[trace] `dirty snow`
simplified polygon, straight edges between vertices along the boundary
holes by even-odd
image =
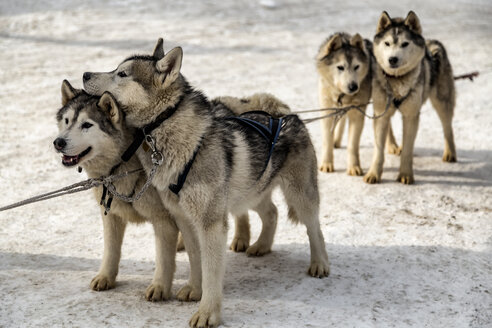
[[[66,78],[80,88],[83,71],[111,70],[130,53],[150,53],[158,37],[164,36],[166,50],[178,45],[184,48],[183,74],[209,96],[230,95],[242,96],[261,91],[272,92],[295,109],[317,108],[316,76],[313,59],[321,41],[334,31],[358,32],[371,39],[381,10],[387,10],[392,16],[403,15],[413,8],[421,19],[426,37],[439,39],[445,44],[456,74],[477,70],[487,72],[474,82],[457,81],[458,98],[454,124],[459,161],[455,165],[441,162],[443,139],[439,120],[429,104],[423,107],[415,154],[415,186],[404,186],[395,182],[400,159],[387,155],[382,184],[365,185],[360,178],[345,175],[346,149],[335,150],[336,173],[319,175],[322,204],[320,220],[332,266],[332,276],[321,280],[308,277],[309,247],[304,227],[289,223],[281,194],[273,195],[281,215],[272,254],[255,259],[228,251],[223,310],[224,327],[492,327],[492,110],[492,56],[492,3],[488,1],[338,1],[123,1],[119,0],[97,1],[4,1],[0,2],[0,181],[3,191],[0,206],[84,179],[85,175],[63,168],[51,142],[57,133],[54,115],[60,104],[60,84]],[[143,292],[152,279],[155,255],[151,225],[129,226],[125,239],[117,288],[103,293],[89,290],[89,282],[97,272],[102,255],[102,225],[92,193],[87,192],[0,213],[0,327],[184,327],[199,304],[178,302],[148,303]],[[361,164],[367,172],[372,154],[372,123],[367,121],[361,144]],[[178,254],[174,291],[186,282],[189,268],[186,253]],[[319,122],[308,126],[318,152],[321,146]],[[259,235],[260,220],[252,216],[253,239]],[[401,122],[398,114],[392,119],[397,134],[401,137]]]

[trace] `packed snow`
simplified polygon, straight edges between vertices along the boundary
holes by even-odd
[[[320,219],[331,264],[331,276],[318,280],[305,274],[309,265],[309,245],[304,226],[291,224],[287,219],[285,203],[279,191],[273,197],[279,208],[279,223],[272,253],[258,259],[228,251],[223,306],[223,327],[492,327],[492,110],[492,19],[492,4],[489,0],[387,1],[366,0],[346,1],[209,1],[109,0],[105,1],[5,0],[0,2],[0,181],[2,189],[1,206],[85,179],[85,174],[64,168],[51,143],[57,134],[55,114],[60,105],[60,85],[64,78],[81,88],[83,71],[109,71],[130,54],[151,52],[158,37],[164,37],[166,51],[179,44],[184,50],[182,71],[192,84],[211,97],[222,95],[244,96],[263,91],[273,93],[296,110],[318,107],[314,58],[320,43],[335,31],[358,32],[371,40],[381,11],[386,9],[391,16],[404,16],[412,8],[419,15],[426,37],[438,39],[445,45],[456,75],[476,70],[483,72],[475,81],[457,81],[457,101],[454,124],[459,163],[442,163],[443,136],[440,123],[429,103],[423,106],[414,159],[416,185],[406,186],[395,182],[400,158],[387,154],[382,184],[370,185],[346,174],[346,147],[335,151],[335,173],[318,173],[322,203]],[[0,213],[0,327],[185,327],[199,304],[172,301],[157,303],[146,302],[143,292],[152,279],[154,264],[154,239],[151,225],[128,226],[117,284],[114,290],[102,292],[91,291],[88,284],[98,270],[103,250],[102,224],[97,205],[90,191],[38,203]],[[361,163],[365,172],[370,166],[373,142],[372,123],[367,119],[361,142]],[[187,254],[179,252],[173,290],[177,291],[187,280],[189,269]],[[311,123],[308,127],[319,155],[321,146],[320,123]],[[260,234],[260,219],[252,214],[252,241]],[[392,120],[397,135],[401,141],[401,119],[398,112]]]

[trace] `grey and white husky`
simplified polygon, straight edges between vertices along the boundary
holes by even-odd
[[[184,237],[186,245],[194,242],[198,243],[201,255],[203,293],[199,309],[191,318],[190,325],[194,327],[216,327],[221,321],[223,279],[225,268],[225,247],[229,212],[239,217],[254,207],[264,219],[272,216],[271,193],[274,187],[279,186],[283,192],[289,209],[289,217],[292,221],[305,223],[311,247],[311,262],[308,273],[316,277],[323,277],[329,274],[329,264],[322,233],[319,224],[319,197],[317,183],[316,155],[307,130],[301,120],[293,114],[275,122],[280,127],[274,147],[258,130],[276,131],[267,125],[272,122],[267,116],[260,113],[246,113],[241,116],[242,120],[219,117],[213,113],[213,106],[202,93],[193,89],[180,72],[183,53],[180,47],[173,49],[163,56],[133,56],[126,59],[113,71],[106,73],[86,73],[83,86],[89,93],[100,95],[107,91],[111,92],[119,103],[129,125],[138,129],[152,126],[151,132],[147,133],[155,142],[156,150],[163,155],[164,160],[157,170],[153,182],[165,206],[177,221],[184,221],[192,225],[197,233],[197,239],[188,241]],[[149,153],[139,147],[137,155],[148,173],[153,167]],[[186,167],[189,171],[181,189],[176,193],[169,188],[182,177]],[[250,119],[261,124],[257,131],[243,123]],[[152,124],[161,116],[170,116],[157,126]]]
[[[393,139],[392,143],[396,145],[392,133],[388,134],[391,117],[398,108],[401,112],[403,120],[403,138],[401,152],[401,163],[397,181],[408,185],[414,182],[413,167],[413,157],[414,143],[418,129],[420,109],[429,97],[439,117],[443,127],[445,143],[443,161],[454,163],[457,159],[452,126],[452,121],[455,104],[455,89],[452,69],[445,50],[442,44],[435,40],[425,40],[422,34],[422,27],[416,14],[411,10],[405,19],[401,18],[390,18],[387,12],[383,12],[379,20],[374,41],[374,54],[378,65],[375,69],[373,81],[373,98],[375,115],[384,113],[389,96],[392,100],[388,113],[374,122],[375,144],[372,166],[363,179],[368,183],[375,183],[380,181],[383,169],[385,140],[387,136]]]
[[[327,108],[353,106],[358,106],[364,111],[371,97],[372,75],[372,46],[370,42],[362,39],[359,34],[351,35],[339,32],[334,34],[322,43],[316,58],[316,65],[319,76],[318,85],[319,102],[322,108]],[[342,137],[346,119],[348,116],[349,124],[349,137],[347,150],[348,154],[347,173],[351,175],[363,175],[359,158],[359,150],[360,140],[364,124],[364,115],[359,111],[351,110],[337,124],[335,134],[333,133],[334,117],[325,118],[321,122],[323,140],[321,172],[334,172],[334,147],[340,147]],[[327,111],[320,114],[327,115]]]
[[[141,168],[140,161],[135,157],[126,162],[122,162],[120,156],[132,141],[133,129],[127,127],[123,118],[123,114],[115,104],[115,99],[107,92],[100,97],[92,96],[82,90],[74,89],[66,79],[62,84],[62,105],[56,116],[60,133],[54,142],[55,149],[62,154],[62,164],[67,167],[82,166],[91,178],[116,174]],[[178,229],[173,219],[163,205],[155,188],[150,187],[139,200],[130,204],[114,198],[109,212],[105,216],[106,206],[101,203],[101,213],[104,230],[104,254],[99,272],[90,283],[91,288],[98,291],[113,288],[118,271],[122,243],[127,222],[137,223],[150,222],[154,226],[156,253],[156,268],[152,284],[147,288],[146,299],[153,301],[165,300],[171,298],[171,288],[175,267],[176,244]],[[147,179],[144,171],[113,182],[118,192],[129,195],[140,190]],[[106,204],[108,200],[103,199],[103,187],[96,187],[93,193],[98,202],[102,199]],[[186,289],[178,293],[178,299],[185,300],[189,299]],[[179,227],[183,230],[187,227]]]

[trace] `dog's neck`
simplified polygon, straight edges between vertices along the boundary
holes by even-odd
[[[419,77],[422,69],[422,64],[421,62],[409,71],[401,75],[396,76],[386,73],[383,68],[379,66],[376,72],[378,82],[386,91],[391,93],[394,98],[400,98],[404,97],[408,95],[409,91],[413,89],[418,82]]]
[[[161,176],[161,179],[168,180],[169,183],[174,183],[176,176],[180,173],[191,158],[203,139],[207,130],[213,122],[213,117],[211,113],[211,105],[207,98],[199,92],[192,89],[182,76],[182,82],[181,89],[172,96],[175,101],[172,106],[179,102],[174,113],[151,132],[152,136],[155,140],[157,150],[162,153],[164,160],[161,171],[166,177]],[[171,107],[168,105],[154,114],[154,119],[161,113]],[[150,152],[140,152],[140,157],[143,153],[147,160],[150,158]]]

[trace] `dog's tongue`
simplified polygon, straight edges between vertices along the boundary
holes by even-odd
[[[62,159],[62,163],[65,165],[70,166],[75,165],[77,164],[79,159],[79,155],[73,156],[63,155]]]

